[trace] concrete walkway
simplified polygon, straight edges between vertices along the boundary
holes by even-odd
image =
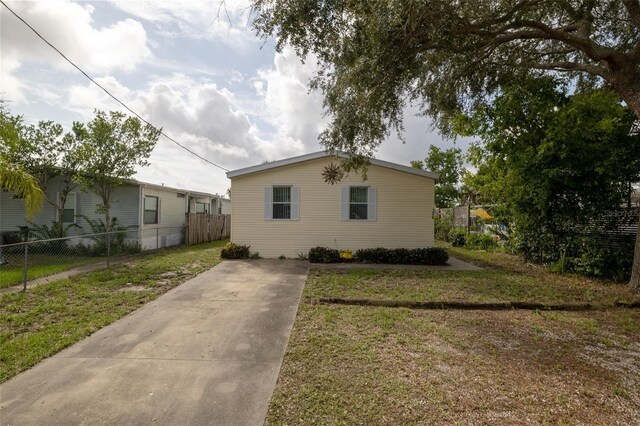
[[[291,260],[259,260],[255,261],[226,261],[169,292],[133,313],[19,375],[0,386],[0,425],[106,424],[221,425],[257,425],[263,423],[278,375],[308,270],[308,263]]]

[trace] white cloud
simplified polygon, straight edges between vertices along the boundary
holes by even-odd
[[[96,28],[92,16],[94,8],[88,5],[83,6],[68,0],[49,0],[36,2],[8,2],[9,6],[37,30],[40,34],[74,61],[78,62],[85,69],[92,72],[105,72],[118,69],[130,72],[141,62],[153,56],[147,45],[147,35],[141,23],[130,18],[102,28]],[[69,69],[63,59],[4,8],[2,8],[1,19],[2,55],[22,62],[27,60],[43,62]]]
[[[249,24],[249,9],[251,4],[250,0],[221,0],[217,1],[185,0],[112,0],[113,5],[131,15],[144,20],[154,25],[158,34],[167,37],[185,37],[195,39],[215,40],[239,49],[245,49],[249,46],[258,44],[259,40],[255,36]]]
[[[274,68],[259,70],[253,84],[256,93],[263,102],[260,114],[277,130],[273,138],[274,143],[291,147],[287,150],[278,150],[282,155],[286,151],[293,154],[297,154],[319,150],[318,136],[327,124],[327,120],[323,118],[322,95],[318,92],[309,92],[308,84],[316,69],[316,58],[310,57],[303,63],[297,56],[292,48],[287,47],[281,52],[274,55]]]

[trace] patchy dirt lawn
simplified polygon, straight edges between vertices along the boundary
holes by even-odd
[[[529,311],[488,312],[472,311],[425,311],[404,309],[301,304],[267,420],[269,424],[605,424],[638,424],[640,417],[640,312],[622,309],[600,312],[578,313],[553,313]]]

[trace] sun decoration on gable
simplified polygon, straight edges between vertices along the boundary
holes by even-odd
[[[323,177],[325,182],[333,185],[341,181],[344,176],[344,173],[340,166],[332,162],[325,166],[322,173],[321,173]]]

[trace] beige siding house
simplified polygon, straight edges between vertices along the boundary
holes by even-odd
[[[232,210],[231,242],[249,245],[263,257],[270,258],[281,256],[294,257],[316,246],[354,250],[361,248],[383,247],[390,248],[419,248],[434,246],[434,225],[432,215],[434,204],[434,185],[437,175],[431,172],[373,159],[367,173],[367,181],[352,173],[335,185],[326,183],[321,174],[325,166],[336,161],[335,155],[319,152],[228,172],[227,176],[231,179]]]

